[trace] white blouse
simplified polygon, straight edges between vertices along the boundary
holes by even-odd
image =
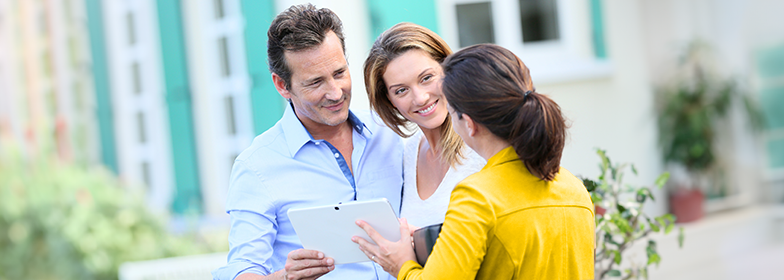
[[[486,160],[480,156],[475,151],[464,145],[464,152],[465,158],[461,160],[462,164],[451,167],[447,172],[436,190],[431,196],[424,200],[421,199],[417,190],[417,179],[416,172],[420,141],[424,135],[420,129],[414,135],[404,140],[403,166],[404,172],[404,182],[400,216],[406,218],[409,224],[418,227],[422,227],[435,224],[443,223],[452,191],[457,184],[468,176],[481,170],[486,164]]]

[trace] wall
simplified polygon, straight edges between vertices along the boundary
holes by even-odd
[[[569,138],[563,156],[562,165],[576,175],[596,178],[599,171],[598,167],[599,159],[595,152],[596,148],[606,149],[613,162],[634,162],[640,176],[627,179],[628,183],[651,185],[661,171],[656,142],[655,121],[653,117],[652,96],[646,66],[644,48],[643,23],[639,17],[643,8],[638,1],[603,1],[604,26],[607,50],[612,69],[610,74],[604,77],[585,80],[577,80],[537,85],[538,91],[548,94],[560,105],[567,118],[571,120],[572,126],[569,131]],[[658,199],[656,204],[649,205],[652,214],[663,213],[666,209],[665,199]],[[660,198],[663,194],[662,190],[655,190],[654,195]]]

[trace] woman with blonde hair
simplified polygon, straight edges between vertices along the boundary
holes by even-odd
[[[588,193],[581,181],[560,165],[566,134],[566,123],[559,106],[550,98],[536,92],[525,64],[511,51],[495,45],[484,44],[469,47],[449,56],[443,63],[444,72],[443,91],[448,100],[454,128],[466,144],[487,160],[487,166],[460,182],[454,189],[440,235],[424,268],[415,262],[408,225],[401,224],[401,241],[394,242],[387,241],[362,220],[357,222],[376,243],[357,237],[352,238],[368,257],[378,263],[391,275],[403,279],[594,279],[594,219],[593,206]]]
[[[447,102],[440,90],[440,83],[443,73],[440,63],[452,52],[448,45],[436,34],[427,28],[411,23],[400,23],[383,32],[374,43],[364,65],[365,84],[372,109],[376,111],[385,124],[402,137],[407,137],[404,147],[404,185],[400,215],[407,218],[410,224],[419,227],[443,223],[451,192],[456,184],[469,175],[479,171],[486,161],[465,145],[460,137],[452,130],[450,117],[447,111]],[[412,127],[416,131],[407,133]]]

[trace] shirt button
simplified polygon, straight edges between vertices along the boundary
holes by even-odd
[[[335,158],[339,158],[340,156],[340,154],[338,153],[336,153],[334,154]]]
[[[315,142],[315,145],[320,145],[320,142],[316,141],[318,142]]]

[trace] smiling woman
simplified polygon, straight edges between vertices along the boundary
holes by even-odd
[[[403,137],[407,137],[404,152],[404,187],[400,215],[407,218],[412,225],[420,227],[443,222],[452,189],[459,181],[481,169],[486,161],[465,145],[451,128],[451,119],[447,111],[447,103],[440,87],[443,72],[440,64],[452,51],[438,35],[424,27],[411,23],[400,23],[381,34],[374,44],[364,66],[365,81],[371,106],[389,127]],[[415,132],[408,135],[402,131],[412,124],[416,125]]]

